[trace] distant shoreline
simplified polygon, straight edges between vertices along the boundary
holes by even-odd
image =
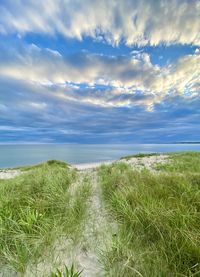
[[[55,142],[53,143],[42,143],[38,142],[26,143],[6,143],[0,142],[0,146],[19,146],[42,145],[165,145],[182,144],[200,144],[200,141],[196,141],[192,142],[183,141],[183,142],[148,142],[142,143],[137,142],[123,143],[72,143],[66,143],[68,142],[60,143]]]
[[[175,142],[170,144],[200,144],[200,142],[196,141],[198,142],[189,142],[185,141],[187,142]]]

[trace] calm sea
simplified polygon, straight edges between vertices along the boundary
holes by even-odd
[[[117,159],[123,156],[132,154],[141,153],[161,152],[184,151],[192,151],[190,150],[200,151],[200,144],[136,144],[132,145],[128,144],[124,145],[120,144],[108,145],[97,145],[61,144],[43,144],[39,145],[0,145],[0,168],[7,167],[13,167],[23,165],[29,165],[52,159],[62,160],[73,164],[86,163],[104,161]]]

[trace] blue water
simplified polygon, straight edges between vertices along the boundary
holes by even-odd
[[[200,151],[200,144],[140,144],[126,145],[122,144],[108,145],[90,145],[68,144],[43,144],[39,145],[0,145],[0,168],[7,167],[13,167],[23,165],[29,165],[52,159],[62,160],[72,164],[79,163],[86,163],[95,162],[118,159],[123,156],[132,154],[141,153],[148,153],[155,152],[159,153],[163,152],[182,151]]]

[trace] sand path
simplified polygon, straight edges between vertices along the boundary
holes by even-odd
[[[84,228],[83,238],[81,242],[81,246],[75,258],[76,262],[78,268],[83,271],[81,276],[86,277],[104,276],[104,271],[102,266],[100,256],[111,247],[112,239],[113,234],[115,233],[116,227],[114,223],[110,221],[109,217],[105,208],[103,204],[101,190],[99,182],[98,174],[96,170],[89,170],[79,173],[81,174],[87,174],[91,182],[92,187],[92,191],[91,196],[89,200],[88,211],[88,218],[85,224],[85,230]]]
[[[102,194],[97,170],[87,169],[88,170],[79,171],[77,181],[70,187],[72,198],[81,187],[86,179],[91,183],[91,195],[88,201],[88,206],[87,217],[84,223],[82,235],[77,242],[75,242],[69,239],[62,238],[54,244],[53,257],[49,259],[45,258],[36,265],[28,267],[25,274],[26,277],[49,277],[51,272],[55,271],[55,267],[63,271],[65,264],[69,269],[73,263],[77,271],[82,271],[81,277],[100,277],[105,275],[101,259],[105,251],[108,251],[112,245],[112,238],[116,230],[116,226],[110,219],[104,206],[102,198]]]

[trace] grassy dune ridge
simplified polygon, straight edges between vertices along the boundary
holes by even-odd
[[[171,162],[167,164],[158,166],[159,172],[155,174],[147,170],[139,171],[134,171],[129,165],[122,163],[115,164],[108,166],[102,166],[99,172],[103,191],[104,198],[111,213],[114,217],[119,226],[119,232],[116,237],[114,242],[112,251],[108,252],[107,256],[104,260],[104,265],[106,270],[110,276],[200,276],[200,174],[200,153],[178,153],[170,155]]]
[[[81,234],[81,224],[86,214],[86,201],[82,201],[88,198],[90,191],[89,183],[85,183],[80,190],[71,196],[70,189],[71,185],[76,181],[77,175],[76,171],[70,168],[62,162],[50,161],[36,166],[20,168],[26,172],[13,179],[5,180],[0,180],[0,267],[8,265],[15,269],[15,271],[23,273],[30,262],[34,262],[43,255],[48,246],[49,252],[54,251],[50,248],[55,240],[61,236],[65,236],[68,238],[75,239]]]

